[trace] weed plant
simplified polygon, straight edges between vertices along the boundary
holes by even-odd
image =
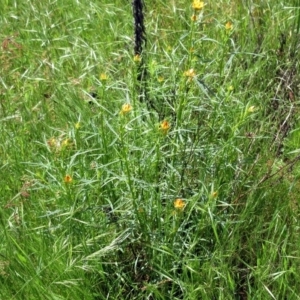
[[[145,25],[147,44],[140,55],[146,55],[146,93],[141,100],[138,78],[141,61],[134,51],[134,24],[130,1],[74,1],[1,0],[0,24],[1,28],[0,85],[0,240],[0,299],[209,299],[300,299],[299,206],[300,178],[299,157],[300,142],[299,123],[299,56],[300,4],[298,0],[246,1],[145,1]]]

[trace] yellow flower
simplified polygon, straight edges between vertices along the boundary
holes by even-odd
[[[234,89],[235,88],[231,85],[229,86],[228,86],[227,90],[229,91],[233,91]]]
[[[202,10],[204,6],[204,2],[203,1],[195,0],[194,0],[192,4],[192,8],[197,11]]]
[[[108,77],[105,73],[101,73],[100,76],[100,81],[107,81]]]
[[[58,141],[53,137],[51,137],[47,142],[47,144],[51,147],[56,147],[58,143]]]
[[[71,145],[71,140],[68,138],[66,138],[66,139],[62,141],[61,146],[61,147],[65,147],[65,148]]]
[[[193,68],[190,69],[184,72],[184,76],[191,78],[190,79],[196,76],[196,74]]]
[[[216,198],[218,195],[218,191],[215,191],[211,193],[212,198]]]
[[[165,120],[161,122],[160,126],[160,130],[165,134],[167,134],[170,128],[171,127],[169,122],[166,120]]]
[[[160,83],[164,81],[164,77],[160,76],[157,77],[158,82],[160,82]]]
[[[250,113],[254,112],[256,109],[256,107],[254,106],[250,106],[247,111]]]
[[[73,180],[73,178],[68,174],[64,177],[64,181],[66,184],[70,184]]]
[[[51,149],[57,153],[58,153],[61,151],[68,149],[70,149],[74,144],[70,138],[67,138],[63,139],[63,136],[61,136],[57,138],[51,137],[47,142],[47,143]]]
[[[128,113],[132,110],[132,108],[131,104],[127,103],[123,104],[121,109],[120,114],[124,115]]]
[[[174,203],[172,204],[174,204],[174,208],[178,210],[183,210],[186,204],[184,200],[180,198],[176,198],[178,199],[175,199]]]
[[[138,54],[136,54],[133,59],[135,63],[136,62],[141,62],[141,56]]]
[[[75,129],[77,129],[78,130],[81,126],[80,122],[77,122],[75,125]]]
[[[197,19],[197,15],[193,14],[191,17],[191,19],[194,23]]]
[[[233,25],[229,20],[225,25],[225,29],[228,30],[228,31],[233,29]]]

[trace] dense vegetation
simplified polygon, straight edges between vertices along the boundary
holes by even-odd
[[[140,27],[141,41],[136,39],[131,1],[117,0],[88,1],[84,0],[46,1],[30,0],[2,0],[0,16],[0,177],[1,221],[0,240],[0,299],[218,299],[300,299],[299,178],[300,174],[299,87],[300,83],[299,68],[300,0],[206,1],[145,1],[144,13],[145,31]]]

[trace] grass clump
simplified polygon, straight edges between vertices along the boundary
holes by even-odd
[[[298,68],[299,3],[295,1],[262,3],[255,1],[247,3],[222,1],[212,4],[200,1],[178,1],[167,5],[161,1],[145,3],[142,49],[134,49],[134,26],[131,3],[103,1],[94,4],[87,1],[41,2],[21,0],[4,2],[0,17],[1,31],[0,142],[0,196],[1,200],[0,299],[299,299],[299,235],[297,222],[299,214],[299,191]]]

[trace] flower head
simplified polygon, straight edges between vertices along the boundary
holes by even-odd
[[[107,74],[103,73],[101,73],[100,76],[100,81],[107,81],[108,77]]]
[[[194,23],[197,19],[197,15],[193,14],[191,17],[191,19]]]
[[[127,103],[123,104],[121,109],[120,114],[124,115],[128,113],[132,110],[132,108],[131,104]]]
[[[218,191],[213,191],[211,194],[212,199],[213,198],[217,198],[218,196]]]
[[[225,25],[225,29],[229,31],[233,29],[233,25],[232,22],[228,21]]]
[[[73,178],[68,174],[64,177],[64,181],[66,184],[70,184],[73,180]]]
[[[165,120],[161,122],[160,126],[160,130],[165,134],[167,134],[169,130],[171,127],[170,123],[166,120]]]
[[[184,76],[189,77],[187,78],[191,79],[196,76],[196,74],[193,68],[190,69],[184,72]]]
[[[61,143],[61,147],[65,148],[69,147],[72,143],[70,139],[68,138],[64,139]]]
[[[183,210],[186,205],[185,201],[183,199],[179,198],[175,199],[175,200],[173,204],[175,209],[179,210]]]
[[[80,129],[81,125],[80,122],[76,122],[78,123],[75,123],[74,127],[75,125],[75,129],[78,129],[76,130]]]
[[[256,109],[256,107],[254,106],[250,106],[247,111],[250,113],[254,112]]]
[[[47,139],[47,144],[52,148],[57,147],[58,143],[59,144],[58,140],[53,137],[51,137],[48,141]]]
[[[133,59],[135,63],[136,62],[141,62],[141,56],[138,54],[136,54]]]
[[[192,8],[197,11],[198,11],[202,10],[204,6],[204,2],[203,1],[195,0],[194,0],[192,4]]]
[[[74,147],[74,142],[69,138],[64,138],[64,135],[62,135],[57,138],[53,137],[52,137],[48,140],[47,141],[48,146],[50,147],[51,151],[58,153],[64,150],[71,149],[73,145]]]
[[[157,79],[157,81],[161,83],[162,82],[164,81],[164,77],[162,76],[158,76]]]

